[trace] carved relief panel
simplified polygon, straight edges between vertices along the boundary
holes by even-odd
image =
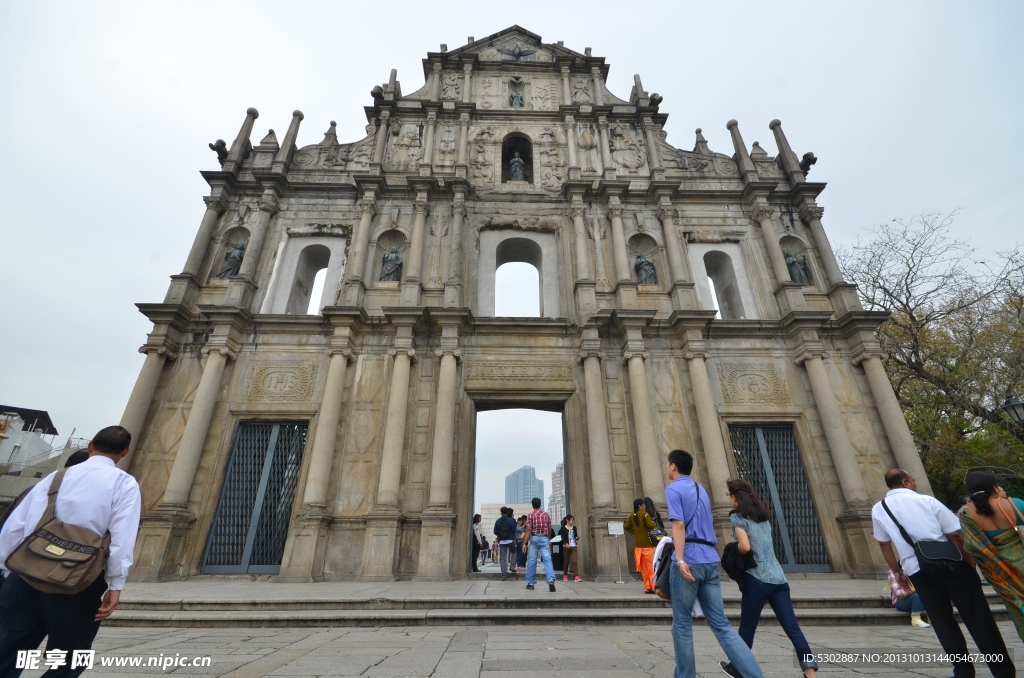
[[[260,362],[251,367],[245,384],[246,399],[250,401],[271,402],[296,402],[307,401],[311,399],[316,372],[316,365],[311,363],[289,362]]]
[[[773,365],[719,365],[718,369],[724,401],[731,404],[789,404],[791,400],[784,374]]]

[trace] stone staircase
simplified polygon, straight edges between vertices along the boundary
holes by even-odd
[[[120,606],[105,625],[143,627],[331,627],[531,625],[609,625],[670,624],[672,615],[668,602],[642,592],[642,587],[628,579],[626,585],[556,582],[557,593],[551,594],[542,580],[535,591],[526,591],[521,574],[504,582],[486,575],[458,582],[435,583],[401,582],[375,585],[350,583],[286,584],[233,579],[217,587],[213,581],[193,580],[163,584],[128,586]],[[910,616],[892,609],[880,582],[834,578],[791,581],[794,606],[801,624],[809,626],[906,626]],[[740,614],[738,589],[727,581],[723,587],[727,615],[736,625]],[[986,590],[997,621],[1008,618],[1004,608],[992,590]],[[777,623],[769,607],[765,607],[761,624]]]

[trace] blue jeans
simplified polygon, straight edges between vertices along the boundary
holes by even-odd
[[[550,542],[547,536],[531,536],[529,541],[526,568],[526,580],[528,585],[535,585],[537,580],[537,566],[538,552],[543,563],[546,581],[549,585],[555,582],[555,574],[551,558],[551,553]]]
[[[765,603],[770,604],[780,625],[788,636],[798,656],[798,660],[802,669],[811,668],[817,670],[819,666],[814,662],[808,643],[797,622],[792,602],[788,583],[772,584],[762,582],[748,572],[744,574],[744,587],[741,603],[741,618],[738,633],[748,647],[752,647],[755,632]]]
[[[898,611],[905,612],[910,612],[914,614],[920,614],[924,612],[924,605],[916,591],[908,597],[896,600],[895,607]]]
[[[744,678],[764,678],[761,670],[752,652],[732,627],[724,612],[718,563],[689,564],[689,568],[696,581],[690,583],[683,578],[677,562],[673,560],[671,564],[670,581],[673,615],[672,632],[676,663],[674,678],[696,678],[696,673],[691,614],[694,601],[699,599],[708,625],[730,661]]]

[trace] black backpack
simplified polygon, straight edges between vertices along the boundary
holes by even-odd
[[[516,522],[512,519],[507,517],[498,518],[498,523],[496,527],[496,534],[498,537],[499,541],[505,541],[512,540],[514,536]]]

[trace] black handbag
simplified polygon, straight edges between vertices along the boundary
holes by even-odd
[[[655,584],[655,594],[660,598],[671,601],[670,571],[674,564],[672,558],[674,551],[674,544],[666,544],[663,549],[661,557],[658,562],[657,573]]]
[[[881,503],[884,509],[900,531],[902,538],[911,545],[917,558],[921,572],[928,575],[943,577],[955,576],[959,573],[963,560],[962,554],[957,546],[948,540],[924,540],[914,541],[897,520],[883,499]]]
[[[657,544],[662,539],[667,536],[667,532],[664,530],[663,526],[659,525],[657,520],[655,520],[655,528],[647,530],[648,537],[652,544]]]

